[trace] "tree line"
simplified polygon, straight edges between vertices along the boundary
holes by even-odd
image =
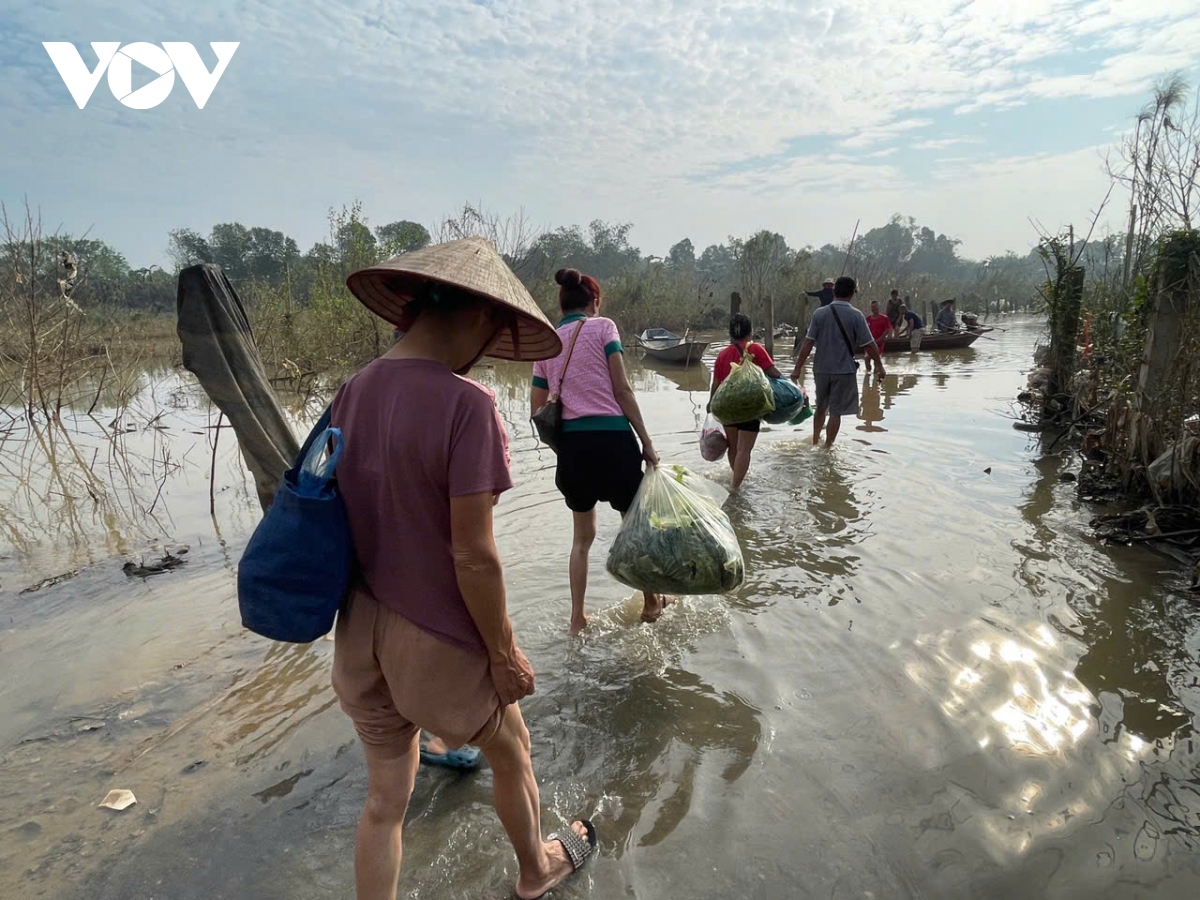
[[[163,313],[174,309],[176,272],[201,261],[218,264],[246,299],[268,298],[299,311],[340,287],[353,269],[436,242],[471,235],[489,237],[548,312],[553,312],[553,271],[564,266],[579,268],[602,280],[610,313],[627,326],[710,327],[723,318],[732,291],[739,291],[751,312],[760,311],[768,300],[775,302],[778,321],[799,321],[805,308],[804,291],[818,289],[822,279],[845,273],[858,277],[863,299],[883,299],[893,287],[923,303],[957,296],[963,305],[994,310],[1002,299],[1011,307],[1028,305],[1045,273],[1037,250],[1023,256],[1011,253],[974,261],[959,255],[960,241],[900,214],[857,235],[853,241],[795,248],[780,234],[765,230],[698,249],[688,237],[677,241],[662,257],[646,253],[631,241],[632,224],[601,221],[542,230],[533,227],[522,211],[507,218],[469,204],[431,228],[410,220],[398,220],[372,227],[358,202],[330,212],[328,237],[303,252],[295,239],[279,230],[235,222],[214,225],[206,234],[191,228],[174,229],[167,238],[172,268],[131,268],[121,253],[102,239],[56,235],[43,238],[50,264],[70,258],[80,273],[74,296],[79,305]],[[11,239],[2,247],[5,258],[21,252]],[[1119,241],[1105,249],[1120,255]]]

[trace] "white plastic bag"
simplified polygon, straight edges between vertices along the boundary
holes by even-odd
[[[684,595],[725,593],[734,589],[744,581],[744,563],[741,548],[729,519],[700,486],[704,479],[682,466],[658,466],[647,472],[609,552],[606,569],[620,582],[644,592]]]
[[[700,447],[702,458],[709,462],[716,462],[723,458],[728,448],[728,442],[723,428],[711,414],[707,415],[701,430]]]

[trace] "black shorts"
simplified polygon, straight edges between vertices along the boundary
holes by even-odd
[[[631,431],[580,431],[562,433],[558,454],[556,485],[565,498],[567,506],[574,512],[589,512],[600,502],[606,502],[623,515],[630,507],[643,477],[641,448]]]
[[[741,423],[733,424],[728,427],[743,431],[754,433],[759,433],[761,429],[761,420],[757,419],[750,421]]]

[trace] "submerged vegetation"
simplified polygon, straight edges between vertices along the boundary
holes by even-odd
[[[1200,230],[1200,195],[1196,190],[1200,161],[1200,101],[1178,77],[1160,83],[1109,162],[1113,190],[1129,193],[1128,232],[1103,240],[1074,242],[1074,235],[1047,237],[1040,248],[1046,264],[1046,281],[1041,290],[1049,314],[1050,338],[1031,381],[1038,391],[1032,396],[1044,423],[1081,433],[1087,492],[1106,486],[1133,496],[1147,496],[1161,509],[1172,503],[1194,507],[1200,497]],[[1200,530],[1186,535],[1192,542]]]

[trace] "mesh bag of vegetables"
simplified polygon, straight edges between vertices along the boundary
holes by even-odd
[[[731,373],[721,384],[712,398],[711,411],[715,418],[724,425],[733,425],[758,419],[775,409],[774,393],[767,376],[751,357],[743,356],[742,362],[731,364]]]
[[[701,477],[681,466],[658,466],[647,472],[608,554],[607,570],[618,581],[644,592],[684,595],[724,593],[738,587],[744,579],[744,563],[740,546],[729,519],[715,502],[703,492]]]

